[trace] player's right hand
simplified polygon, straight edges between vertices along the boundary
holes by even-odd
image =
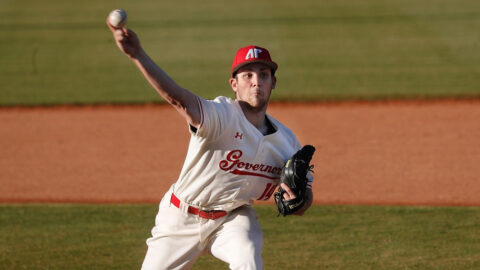
[[[126,28],[116,28],[109,24],[107,17],[106,23],[109,28],[112,32],[116,43],[120,50],[127,55],[132,58],[137,58],[140,54],[142,50],[138,36],[131,30]]]

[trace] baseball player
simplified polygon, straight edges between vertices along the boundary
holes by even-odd
[[[256,46],[249,46],[239,49],[235,56],[231,70],[230,84],[235,94],[235,99],[220,96],[213,100],[206,100],[181,87],[153,62],[142,48],[136,34],[127,28],[115,29],[107,22],[118,46],[134,63],[157,92],[181,114],[187,122],[191,138],[184,165],[177,180],[166,193],[160,203],[151,237],[147,241],[148,249],[141,269],[189,269],[200,255],[208,253],[229,264],[231,269],[262,269],[263,263],[261,253],[263,242],[263,235],[254,210],[251,206],[254,200],[268,200],[277,188],[282,167],[287,159],[302,147],[299,142],[290,130],[266,112],[272,90],[275,88],[277,64],[273,62],[267,49]],[[295,213],[301,216],[310,206],[313,199],[311,188],[313,177],[308,174],[308,202]],[[287,200],[294,199],[295,195],[287,186],[282,184],[286,192],[283,196]]]

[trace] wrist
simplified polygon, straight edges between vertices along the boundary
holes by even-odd
[[[130,59],[134,61],[140,61],[140,62],[145,59],[149,57],[148,56],[145,51],[141,48],[136,52],[134,53],[129,55]]]

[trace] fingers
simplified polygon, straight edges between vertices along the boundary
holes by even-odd
[[[119,41],[123,40],[126,35],[126,29],[123,32],[124,28],[116,28],[111,25],[108,20],[108,18],[107,16],[106,23],[106,24],[111,31],[114,35],[115,40]],[[122,36],[122,33],[125,33],[125,35]]]
[[[108,18],[107,16],[106,23],[108,27],[114,34],[118,32],[123,32],[124,34],[124,36],[127,36],[128,35],[128,31],[127,29],[122,27],[123,28],[116,28],[109,23]]]
[[[115,40],[122,43],[126,41],[127,40],[127,36],[124,31],[121,30],[123,29],[115,29],[113,33],[114,37]]]
[[[138,38],[136,34],[131,30],[124,27],[120,28],[116,28],[112,26],[109,22],[107,17],[106,24],[113,34],[114,39],[117,45],[122,52],[133,58],[137,56],[142,49]]]
[[[283,198],[284,196],[284,200],[288,200],[295,199],[296,197],[296,196],[293,192],[286,184],[282,183],[281,184],[282,189],[286,191],[286,193],[284,193]]]
[[[108,17],[106,19],[106,23],[109,28],[112,32],[115,32],[116,28],[112,26],[109,22]]]

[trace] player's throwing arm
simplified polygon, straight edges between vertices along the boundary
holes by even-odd
[[[198,97],[194,94],[180,86],[163,71],[148,55],[141,46],[140,41],[135,32],[129,29],[125,28],[127,14],[125,11],[113,10],[106,19],[106,24],[112,32],[116,43],[120,50],[130,58],[135,64],[147,80],[158,93],[170,104],[176,108],[179,113],[193,126],[197,128],[201,120],[201,114],[198,101]]]

